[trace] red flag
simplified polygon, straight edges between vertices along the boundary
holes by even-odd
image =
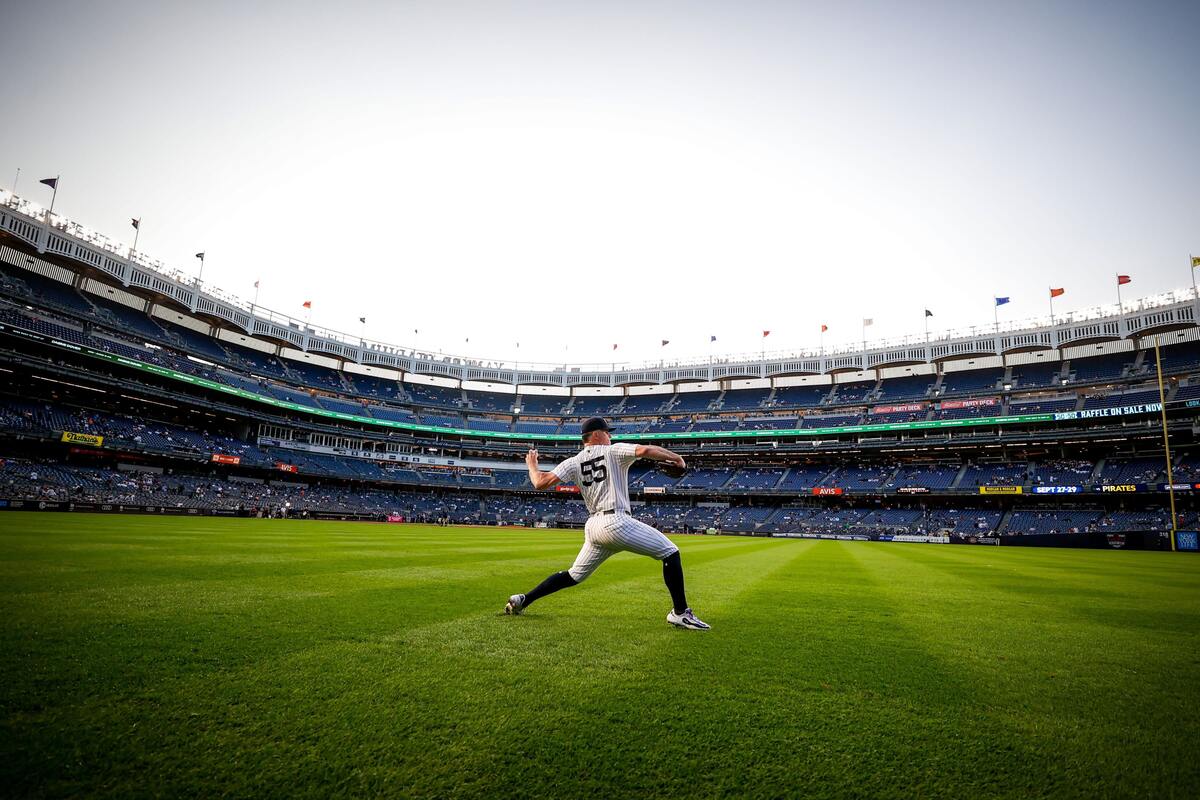
[[[821,333],[827,332],[828,328],[827,324],[822,324],[820,327]]]
[[[310,301],[304,301],[303,306],[303,307],[307,309],[311,309],[312,307],[312,302]]]
[[[1117,275],[1117,282],[1118,286],[1127,284],[1131,282],[1131,277],[1127,275]]]
[[[761,335],[765,338],[770,335],[770,331],[768,330],[764,330]]]
[[[1050,288],[1050,298],[1059,297],[1065,293],[1065,288]]]

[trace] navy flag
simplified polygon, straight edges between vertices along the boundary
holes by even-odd
[[[55,177],[56,178],[49,178],[40,180],[39,182],[53,189],[56,189],[59,178]]]

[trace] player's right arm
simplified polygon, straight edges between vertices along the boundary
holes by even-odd
[[[537,449],[530,449],[527,454],[526,459],[527,466],[531,483],[535,489],[548,489],[562,482],[560,476],[553,471],[549,472],[541,471],[538,464],[539,455]]]
[[[647,459],[658,462],[673,464],[682,469],[687,467],[683,457],[663,447],[652,445],[637,445],[635,449],[635,457],[639,459]]]

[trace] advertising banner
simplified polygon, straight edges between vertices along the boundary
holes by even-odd
[[[1083,487],[1076,485],[1051,485],[1049,486],[1036,486],[1031,488],[1031,493],[1036,494],[1075,494],[1083,491]]]
[[[72,444],[81,444],[98,447],[102,446],[103,440],[103,436],[65,431],[62,434],[61,442]]]
[[[922,535],[902,534],[892,536],[891,541],[898,542],[923,543],[936,543],[947,544],[951,542],[949,536]]]
[[[811,493],[815,496],[829,496],[842,495],[845,491],[840,487],[814,487]]]
[[[578,486],[571,484],[559,484],[554,487],[556,492],[567,493],[573,493],[577,494],[581,491]]]
[[[1126,493],[1133,493],[1139,491],[1139,486],[1132,484],[1115,484],[1111,485],[1103,485],[1093,487],[1093,491],[1100,493],[1115,493],[1119,494]]]
[[[1055,421],[1064,420],[1087,419],[1110,417],[1137,414],[1156,413],[1162,410],[1162,403],[1149,403],[1136,405],[1089,409],[1078,411],[1057,412],[1053,414]]]
[[[404,519],[403,515],[395,514],[387,514],[386,521],[390,523],[403,523]]]
[[[1200,532],[1192,531],[1176,531],[1175,536],[1175,541],[1176,549],[1180,551],[1196,552],[1200,551]]]
[[[290,473],[297,473],[299,468],[295,465],[282,462],[276,462],[275,466],[278,470]]]
[[[891,405],[877,406],[869,410],[869,414],[902,413],[919,412],[926,409],[926,404],[922,403],[909,403],[911,404]]]
[[[896,491],[903,494],[922,494],[929,493],[930,491],[929,487],[919,486],[907,486],[905,487],[899,487]]]
[[[978,399],[955,400],[943,401],[939,404],[941,409],[950,409],[967,408],[989,406],[994,406],[998,404],[997,398],[976,398]]]
[[[211,456],[211,461],[216,463],[236,465],[240,464],[240,456],[234,456],[217,453],[213,453]]]
[[[1015,495],[1023,493],[1023,486],[979,486],[979,493],[987,495]]]

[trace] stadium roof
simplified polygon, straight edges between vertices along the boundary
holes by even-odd
[[[55,263],[119,285],[132,292],[203,318],[217,326],[306,353],[330,356],[338,360],[406,372],[468,381],[557,386],[618,386],[816,375],[1001,355],[1127,339],[1178,328],[1195,327],[1200,304],[1192,289],[1131,300],[1123,305],[1087,308],[1048,318],[981,324],[968,329],[865,342],[860,346],[738,355],[637,364],[551,364],[479,359],[440,354],[373,340],[327,328],[247,302],[117,242],[5,190],[0,190],[0,234],[33,247],[42,259],[4,248],[3,261],[52,276]]]

